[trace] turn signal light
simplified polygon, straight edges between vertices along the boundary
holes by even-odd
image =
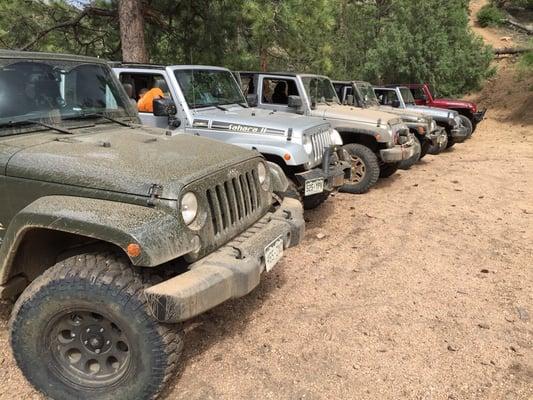
[[[291,159],[291,155],[289,153],[285,153],[283,158],[284,158],[285,161],[289,161]]]
[[[140,245],[135,243],[132,243],[127,246],[127,254],[131,257],[138,257],[141,253],[141,249]]]

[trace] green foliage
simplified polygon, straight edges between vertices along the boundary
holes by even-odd
[[[505,17],[503,13],[495,6],[491,4],[487,4],[480,9],[476,16],[478,24],[482,27],[493,26],[501,25],[504,21]]]
[[[336,63],[337,71],[333,74],[342,79],[360,78],[377,83],[427,82],[435,86],[442,95],[457,95],[478,88],[490,72],[492,53],[468,28],[468,2],[463,0],[449,0],[445,2],[437,0],[426,0],[422,2],[413,0],[394,1],[386,0],[379,2],[366,2],[362,5],[347,2],[345,10],[349,24],[346,29],[339,25],[337,32],[339,58],[342,62]]]
[[[518,64],[518,70],[520,75],[522,76],[526,76],[533,75],[533,50],[523,54],[519,59]]]
[[[144,0],[145,36],[151,61],[161,63],[222,65],[232,69],[252,69],[285,70],[325,74],[337,79],[363,79],[378,83],[405,82],[428,82],[436,86],[441,94],[455,95],[477,88],[490,73],[491,52],[468,28],[468,0],[377,0],[371,1],[349,0]],[[0,0],[0,47],[65,52],[97,56],[117,60],[121,58],[117,4],[119,0],[74,1],[70,0]]]
[[[493,0],[492,3],[499,7],[509,6],[516,7],[520,7],[528,9],[533,9],[533,0]]]

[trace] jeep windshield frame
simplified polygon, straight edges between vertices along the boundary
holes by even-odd
[[[354,92],[358,92],[365,106],[369,107],[370,106],[378,106],[380,105],[376,95],[372,86],[368,82],[360,83],[353,83],[354,88]]]
[[[329,78],[321,76],[305,75],[300,77],[307,96],[311,104],[324,104],[329,105],[333,104],[340,105],[341,103],[334,88],[333,84]]]
[[[230,71],[222,69],[189,68],[185,69],[176,69],[173,71],[177,82],[188,106],[191,109],[197,109],[211,107],[221,108],[230,105],[241,105],[246,104],[246,100],[234,76]]]
[[[95,122],[107,120],[105,116],[112,118],[135,117],[134,109],[128,101],[112,70],[106,64],[72,60],[48,59],[0,58],[0,136],[26,133],[29,129],[42,129],[46,124],[55,126],[72,125],[72,120],[92,118]]]

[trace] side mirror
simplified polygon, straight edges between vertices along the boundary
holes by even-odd
[[[164,99],[153,99],[153,112],[154,116],[165,116],[169,117],[173,116],[177,114],[177,109],[175,104],[172,99],[168,99],[162,98]]]
[[[288,107],[293,108],[298,108],[302,107],[303,104],[300,96],[293,95],[289,95],[291,96],[288,96]]]
[[[246,97],[247,102],[250,107],[257,107],[258,103],[258,95],[256,94],[248,94]]]
[[[391,104],[393,106],[391,107],[397,108],[401,107],[399,106],[401,105],[399,100],[393,100]]]
[[[346,98],[346,104],[349,105],[354,105],[354,96],[352,95],[347,95]]]

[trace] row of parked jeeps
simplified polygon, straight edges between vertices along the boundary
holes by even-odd
[[[246,295],[259,284],[261,274],[274,268],[286,248],[299,244],[304,234],[303,208],[316,208],[335,190],[361,194],[400,168],[408,168],[427,153],[436,154],[468,138],[484,116],[473,103],[436,101],[426,85],[373,87],[362,81],[333,82],[326,76],[288,73],[232,72],[224,68],[200,66],[166,66],[108,63],[99,59],[53,54],[0,51],[0,299],[17,299],[10,320],[11,345],[18,365],[33,386],[53,399],[150,399],[159,394],[177,366],[183,345],[179,324],[229,299]],[[153,101],[153,112],[137,112],[135,102],[142,90],[159,86],[164,94]],[[449,105],[451,109],[433,108]]]

